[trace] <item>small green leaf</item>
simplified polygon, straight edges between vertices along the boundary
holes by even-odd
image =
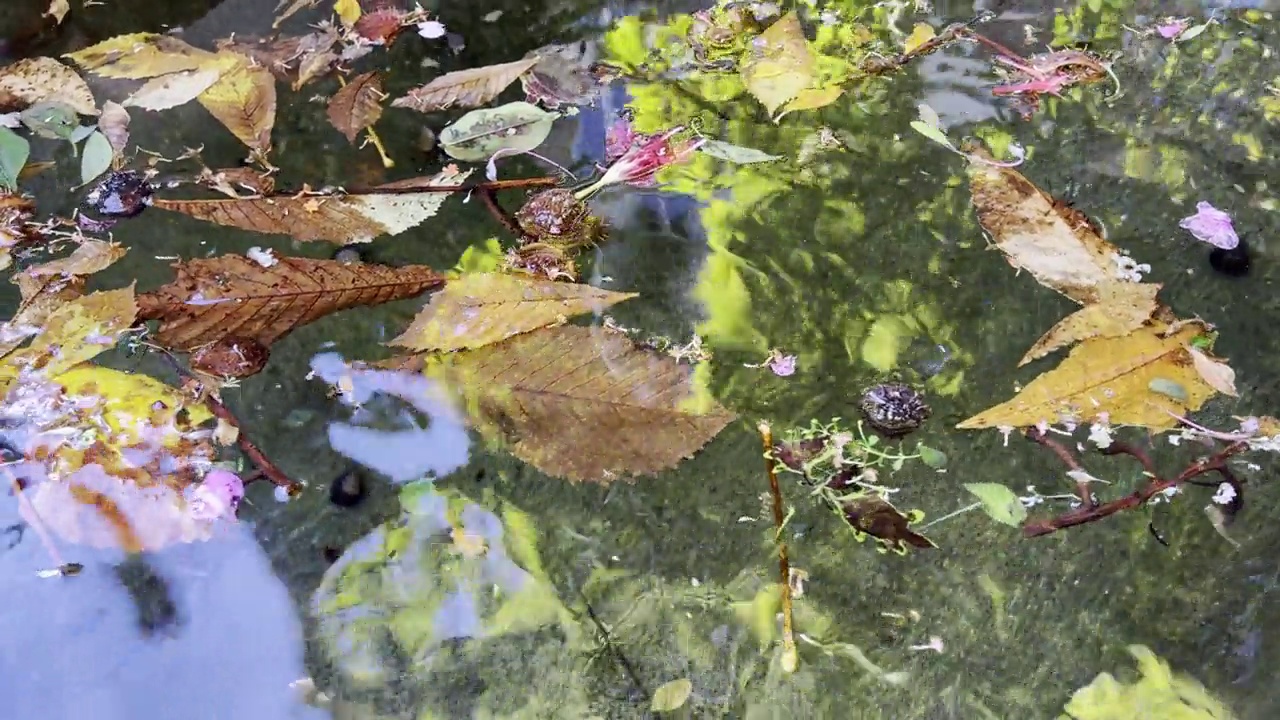
[[[29,142],[8,128],[0,127],[0,187],[11,191],[17,189],[19,175],[29,156],[30,150]]]
[[[1188,41],[1197,37],[1207,30],[1207,28],[1215,21],[1211,20],[1210,21],[1193,26],[1174,38],[1174,42],[1183,42]]]
[[[45,101],[35,104],[20,113],[20,121],[38,136],[53,139],[69,139],[79,126],[78,116],[75,110],[66,105],[54,102]]]
[[[927,466],[934,469],[941,469],[945,467],[947,462],[947,457],[943,452],[921,444],[917,448],[921,461]]]
[[[692,692],[692,682],[686,678],[682,678],[664,684],[656,690],[652,699],[651,710],[655,712],[671,712],[681,707],[686,703]]]
[[[775,161],[784,158],[781,156],[768,154],[760,150],[736,145],[715,140],[707,140],[698,148],[701,153],[736,164],[748,164]]]
[[[89,136],[84,145],[81,164],[81,179],[83,184],[87,184],[103,173],[110,169],[114,153],[109,140],[100,132],[94,132]]]
[[[1015,493],[1006,486],[998,483],[970,483],[963,486],[982,503],[983,510],[995,521],[1015,527],[1020,526],[1027,516],[1027,511]]]
[[[903,456],[898,456],[892,464],[892,470],[896,472],[900,470],[904,466],[906,458]]]
[[[441,147],[448,155],[458,160],[470,162],[484,162],[500,150],[505,150],[509,153],[527,152],[536,149],[549,135],[552,125],[559,115],[544,110],[527,102],[519,101],[496,107],[469,112],[440,132],[439,139]]]
[[[929,125],[919,120],[910,122],[910,127],[927,138],[951,150],[955,150],[954,146],[940,128]]]
[[[1156,393],[1166,396],[1185,404],[1189,399],[1187,391],[1182,385],[1174,381],[1164,378],[1154,378],[1148,384],[1148,389]]]

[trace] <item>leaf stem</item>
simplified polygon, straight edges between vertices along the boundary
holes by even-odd
[[[946,520],[950,519],[979,508],[982,506],[982,502],[976,502],[940,517],[933,520],[919,527],[918,530],[922,531],[932,526],[940,523]]]
[[[786,542],[781,539],[782,529],[787,520],[784,510],[784,504],[775,469],[775,461],[773,457],[774,442],[770,425],[762,420],[758,426],[764,449],[764,455],[772,499],[772,506],[776,531],[781,582],[781,601],[783,617],[782,640],[783,646],[782,667],[785,672],[794,672],[798,666],[798,652],[794,638],[792,604],[789,561]]]

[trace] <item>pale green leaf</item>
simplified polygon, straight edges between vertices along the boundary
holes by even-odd
[[[922,135],[936,143],[950,149],[955,150],[954,146],[942,130],[938,127],[930,125],[920,120],[910,122],[910,127]]]
[[[740,146],[715,140],[707,140],[698,148],[704,154],[736,164],[748,164],[775,161],[782,159],[782,156],[769,154],[757,149]]]
[[[1016,494],[1006,486],[998,483],[970,483],[963,486],[982,503],[983,510],[993,519],[1001,523],[1016,527],[1020,526],[1027,517],[1027,512]]]
[[[81,162],[81,182],[87,184],[109,169],[113,158],[114,152],[110,142],[102,132],[93,132],[85,142]]]
[[[652,699],[651,708],[654,712],[671,712],[680,708],[686,703],[692,692],[692,682],[686,678],[682,678],[664,684],[656,690]]]
[[[923,463],[930,468],[941,469],[945,467],[947,463],[947,456],[942,452],[922,444],[918,446],[917,450]]]
[[[549,135],[552,125],[560,115],[543,110],[527,102],[517,101],[494,108],[471,111],[442,131],[439,137],[441,148],[454,159],[470,162],[483,162],[502,149],[510,153],[528,152],[536,149]]]
[[[30,150],[29,141],[7,128],[0,126],[0,188],[13,191],[17,189],[18,177],[29,156]]]

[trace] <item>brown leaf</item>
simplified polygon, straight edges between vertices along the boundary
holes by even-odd
[[[91,275],[108,267],[126,254],[128,249],[117,243],[86,239],[70,256],[29,267],[16,275],[10,280],[19,286],[24,302],[29,302],[39,293],[56,291],[79,278]]]
[[[127,110],[121,105],[112,101],[106,101],[103,106],[98,125],[99,129],[108,140],[111,145],[116,159],[121,159],[128,144],[130,117]]]
[[[269,268],[240,255],[225,255],[216,258],[176,262],[177,278],[168,284],[139,297],[142,319],[161,319],[156,341],[170,348],[188,351],[229,336],[256,340],[265,347],[294,328],[340,310],[412,297],[444,283],[444,278],[425,266],[394,267],[372,264],[347,265],[339,261],[280,257]]]
[[[1156,295],[1163,285],[1157,284],[1112,281],[1099,288],[1098,301],[1086,305],[1076,312],[1062,319],[1033,345],[1019,362],[1019,367],[1063,347],[1095,337],[1120,337],[1140,327],[1155,313],[1159,305]]]
[[[355,77],[332,97],[328,106],[328,117],[333,126],[345,135],[352,144],[362,131],[376,123],[382,113],[381,102],[385,96],[381,87],[381,80],[377,72],[368,72]]]
[[[71,68],[52,58],[37,57],[20,60],[0,69],[0,108],[11,109],[23,109],[39,102],[53,102],[65,105],[83,115],[98,115],[96,104],[90,89],[83,79]]]
[[[311,79],[327,72],[338,58],[331,50],[339,38],[338,30],[332,27],[327,30],[302,36],[290,36],[266,39],[240,38],[219,41],[216,46],[221,50],[232,51],[249,57],[272,72],[280,81],[287,82],[296,90]],[[308,70],[304,78],[300,70],[304,67]]]
[[[637,348],[627,337],[614,331],[563,325],[517,336],[499,344],[443,356],[428,370],[461,389],[470,418],[486,436],[506,439],[513,454],[546,473],[573,480],[607,483],[620,477],[649,475],[673,467],[711,441],[735,416],[708,398],[697,397],[690,368],[663,354]]]
[[[215,59],[214,54],[194,47],[173,36],[150,33],[137,33],[117,36],[65,56],[85,69],[101,76],[111,78],[143,79],[171,73],[196,69]]]
[[[906,552],[908,545],[922,549],[937,548],[936,544],[928,538],[911,529],[910,524],[918,519],[901,511],[881,495],[874,493],[870,493],[843,502],[840,507],[846,521],[856,532],[867,534],[875,538],[888,549],[901,553]]]
[[[271,148],[271,132],[274,125],[277,100],[274,77],[266,69],[256,65],[248,58],[224,51],[220,56],[234,58],[230,68],[224,71],[219,80],[198,96],[199,102],[240,140],[252,150],[265,154]]]
[[[261,233],[286,234],[303,241],[326,241],[342,244],[368,242],[379,235],[400,233],[435,215],[450,192],[379,192],[375,191],[342,195],[304,195],[192,200],[154,199],[153,207],[181,213],[206,221]],[[405,188],[410,182],[422,187],[461,184],[473,171],[458,172],[447,169],[430,178],[417,178],[382,186],[384,190]]]
[[[415,318],[411,326],[401,335],[387,344],[419,351],[448,351],[478,347],[501,341],[511,336],[565,321],[569,317],[586,312],[599,311],[628,298],[636,297],[636,293],[618,293],[580,284],[549,281],[514,275],[485,273],[465,275],[448,283]]]
[[[499,95],[504,89],[539,62],[536,56],[512,62],[452,72],[433,79],[430,83],[410,91],[406,96],[393,101],[392,107],[404,107],[423,112],[432,112],[456,107],[471,108],[482,106]]]

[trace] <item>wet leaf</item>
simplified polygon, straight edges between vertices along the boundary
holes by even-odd
[[[1014,492],[1004,485],[997,483],[968,483],[963,486],[981,502],[983,511],[995,521],[1014,527],[1020,527],[1027,517],[1027,510]]]
[[[98,124],[99,131],[108,139],[113,150],[113,156],[118,159],[122,157],[129,140],[128,126],[131,120],[127,110],[121,105],[112,101],[106,101],[103,106]]]
[[[0,69],[0,108],[21,109],[41,102],[52,102],[67,106],[82,115],[98,115],[96,104],[90,89],[83,79],[71,68],[52,58],[36,57],[17,61]]]
[[[336,0],[334,9],[343,25],[349,28],[353,26],[361,18],[362,10],[358,0]]]
[[[150,33],[137,33],[117,36],[78,51],[62,56],[72,60],[84,69],[107,78],[144,79],[175,72],[194,70],[214,60],[214,54],[191,46],[173,36]]]
[[[303,195],[185,200],[155,199],[153,207],[184,214],[206,221],[260,233],[285,234],[302,241],[326,241],[343,244],[368,242],[379,235],[400,233],[435,215],[450,192],[380,192],[376,189],[370,192],[341,195]],[[470,170],[459,173],[447,168],[436,176],[402,181],[382,186],[382,190],[402,190],[411,188],[461,184],[471,174]]]
[[[751,42],[741,73],[746,87],[765,107],[771,115],[809,86],[814,79],[814,59],[810,51],[797,15],[794,11],[783,16]]]
[[[42,102],[25,109],[20,115],[23,124],[34,132],[39,137],[68,140],[74,142],[73,138],[79,127],[78,118],[73,108],[54,102]]]
[[[921,461],[927,466],[934,469],[944,469],[947,463],[947,456],[942,452],[931,447],[922,444],[917,447],[917,452],[920,456]]]
[[[382,90],[380,77],[377,72],[368,72],[355,77],[344,87],[334,94],[329,103],[327,114],[332,125],[346,136],[349,142],[354,143],[361,132],[375,124],[382,115],[381,102],[385,96]]]
[[[123,107],[138,107],[146,110],[161,111],[182,105],[195,99],[217,82],[224,72],[223,68],[212,64],[206,67],[159,76],[151,79],[122,102]]]
[[[651,703],[651,710],[655,712],[672,712],[685,705],[692,693],[692,682],[686,678],[666,682],[655,691]]]
[[[339,261],[281,257],[269,268],[241,255],[225,255],[215,258],[176,262],[176,280],[138,298],[141,318],[161,320],[154,339],[169,348],[188,351],[228,336],[251,338],[266,346],[295,328],[339,310],[366,305],[374,305],[415,296],[444,282],[444,278],[424,265],[397,267],[363,263],[349,265]]]
[[[1235,371],[1226,362],[1210,358],[1201,350],[1188,344],[1187,350],[1191,357],[1197,371],[1204,382],[1218,392],[1233,397],[1238,397],[1238,393],[1235,388]]]
[[[546,473],[572,480],[606,483],[619,478],[649,475],[675,466],[714,438],[735,416],[712,401],[704,413],[693,407],[694,391],[690,369],[664,354],[637,348],[627,337],[613,331],[563,325],[513,337],[502,343],[444,356],[427,371],[443,376],[455,387],[462,388],[471,421],[490,439],[504,439],[513,454]]]
[[[114,346],[121,335],[131,327],[137,314],[134,291],[131,287],[94,293],[62,303],[45,318],[43,325],[28,347],[9,354],[0,368],[0,379],[7,381],[17,376],[20,370],[27,369],[38,370],[47,377],[56,376]]]
[[[933,27],[926,23],[916,23],[910,35],[904,40],[903,52],[909,54],[936,37],[936,33]]]
[[[1163,285],[1159,284],[1111,281],[1098,288],[1098,301],[1087,305],[1057,323],[1039,339],[1024,355],[1018,365],[1024,365],[1063,347],[1094,337],[1120,337],[1146,322],[1155,312],[1159,306],[1157,295]]]
[[[30,150],[29,141],[15,133],[7,128],[0,127],[0,189],[12,191],[17,189],[19,175],[29,156]]]
[[[1018,428],[1030,427],[1042,421],[1057,423],[1064,417],[1074,418],[1076,422],[1089,423],[1105,412],[1111,425],[1135,425],[1158,429],[1171,428],[1178,422],[1170,413],[1182,415],[1199,408],[1215,391],[1201,379],[1185,346],[1206,328],[1197,321],[1189,321],[1168,337],[1162,337],[1168,326],[1157,322],[1119,338],[1095,338],[1079,344],[1058,367],[1037,377],[1012,399],[962,422],[956,427],[966,429],[1006,426]],[[1176,383],[1186,390],[1185,402],[1154,391],[1148,386],[1155,379]]]
[[[716,140],[706,140],[699,146],[699,151],[713,157],[737,164],[748,164],[781,160],[782,156],[768,154],[760,150],[736,145]]]
[[[909,546],[921,549],[936,548],[936,544],[926,537],[912,530],[909,526],[922,518],[919,512],[904,513],[879,493],[867,493],[842,502],[839,507],[846,521],[855,532],[873,537],[888,550],[899,553],[906,553]]]
[[[456,107],[469,108],[482,106],[497,97],[505,88],[538,63],[538,58],[527,58],[518,61],[452,72],[433,79],[430,83],[415,89],[392,103],[392,107],[403,107],[422,112],[433,112]]]
[[[89,135],[82,150],[81,165],[81,182],[87,184],[103,173],[110,169],[114,153],[109,140],[100,132],[94,132]]]
[[[419,351],[435,350],[448,351],[478,347],[501,341],[511,336],[562,322],[572,316],[587,312],[599,312],[623,300],[636,297],[635,293],[613,292],[581,284],[547,281],[519,275],[497,274],[468,274],[448,283],[417,316],[407,331],[387,344]]]
[[[254,65],[250,59],[231,53],[222,53],[224,62],[226,54],[234,57],[234,64],[222,74],[219,80],[198,96],[198,101],[234,135],[252,150],[264,153],[271,148],[271,132],[274,125],[277,100],[274,78],[269,71],[262,67]]]
[[[549,112],[523,101],[518,101],[494,108],[472,111],[441,131],[439,141],[442,149],[453,158],[470,162],[483,162],[499,151],[524,152],[536,149],[547,137],[558,114]]]
[[[29,267],[16,274],[11,281],[19,286],[24,302],[30,302],[37,294],[60,290],[68,285],[77,286],[77,281],[102,270],[111,265],[126,254],[127,248],[117,243],[86,238],[70,256]]]
[[[1065,714],[1059,717],[1077,720],[1135,720],[1139,718],[1158,718],[1170,720],[1233,720],[1236,716],[1227,706],[1209,693],[1201,683],[1183,673],[1174,673],[1169,664],[1144,646],[1132,645],[1127,648],[1137,661],[1139,674],[1136,680],[1122,683],[1110,673],[1102,672],[1088,685],[1076,691],[1063,708]]]

